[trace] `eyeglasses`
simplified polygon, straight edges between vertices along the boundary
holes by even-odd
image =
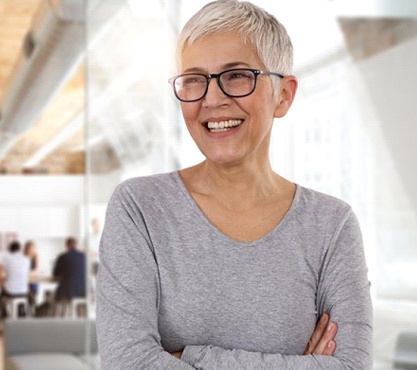
[[[226,96],[236,98],[248,96],[253,93],[256,87],[257,77],[260,75],[274,75],[284,79],[284,75],[275,72],[263,71],[255,69],[242,68],[240,69],[230,69],[217,74],[188,73],[172,77],[168,81],[172,86],[175,94],[178,99],[183,102],[194,102],[203,98],[207,93],[210,81],[215,78],[220,89]]]

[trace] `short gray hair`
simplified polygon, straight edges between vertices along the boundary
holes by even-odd
[[[287,75],[292,73],[293,61],[293,47],[289,36],[284,26],[272,15],[267,12],[263,9],[247,1],[231,0],[218,0],[207,4],[200,9],[195,15],[190,18],[181,31],[177,45],[177,59],[180,66],[183,51],[186,46],[203,37],[209,35],[226,32],[237,32],[244,42],[250,42],[254,47],[260,59],[268,70],[281,73]]]

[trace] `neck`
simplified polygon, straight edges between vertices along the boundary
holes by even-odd
[[[280,188],[286,181],[278,175],[272,171],[269,161],[267,160],[262,163],[250,165],[228,167],[222,166],[218,166],[206,161],[194,167],[181,171],[181,175],[189,191],[201,194],[208,197],[212,197],[226,206],[236,209],[248,208],[268,199],[271,195],[275,195]]]

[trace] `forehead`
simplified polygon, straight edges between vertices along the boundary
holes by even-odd
[[[196,70],[206,71],[212,73],[218,72],[228,65],[235,64],[255,68],[263,68],[262,63],[253,45],[250,42],[244,41],[237,33],[232,32],[228,33],[220,33],[204,36],[185,46],[181,55],[180,64],[181,71]]]

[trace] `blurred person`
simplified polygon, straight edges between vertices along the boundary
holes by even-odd
[[[36,278],[39,271],[39,264],[37,251],[36,244],[33,240],[27,240],[24,246],[24,254],[30,261],[30,278]],[[35,305],[39,288],[39,283],[32,281],[29,284],[29,302],[31,305]]]
[[[89,264],[90,282],[89,286],[92,298],[95,302],[96,294],[96,281],[97,273],[99,266],[99,244],[100,242],[102,229],[100,219],[97,217],[92,218],[90,223],[91,225],[91,231],[89,239]]]
[[[91,270],[94,276],[98,273],[97,272],[99,264],[99,246],[101,235],[101,231],[102,231],[100,219],[97,217],[95,217],[91,219],[91,225],[90,246],[89,253],[90,257],[90,261],[92,268]]]
[[[2,288],[1,297],[5,299],[17,297],[28,297],[29,289],[30,260],[21,253],[21,243],[18,241],[14,241],[9,244],[8,250],[10,252],[4,256],[0,266],[0,274],[2,278]],[[5,307],[2,303],[2,316],[6,317]]]
[[[85,297],[86,293],[86,258],[85,253],[77,249],[77,239],[73,237],[68,237],[65,242],[66,251],[58,256],[53,269],[53,276],[58,282],[58,286],[56,290],[54,299],[57,304],[62,303],[67,304],[72,298],[79,297]]]
[[[97,290],[97,330],[102,369],[239,370],[247,369],[368,370],[372,369],[372,307],[361,233],[357,219],[351,207],[343,201],[293,183],[272,170],[269,157],[271,131],[275,120],[286,115],[295,97],[298,82],[292,71],[292,45],[286,30],[273,15],[246,1],[220,0],[206,5],[189,20],[181,32],[178,44],[178,75],[170,79],[190,135],[204,156],[204,161],[194,166],[169,173],[128,179],[117,186],[108,205],[101,243]]]

